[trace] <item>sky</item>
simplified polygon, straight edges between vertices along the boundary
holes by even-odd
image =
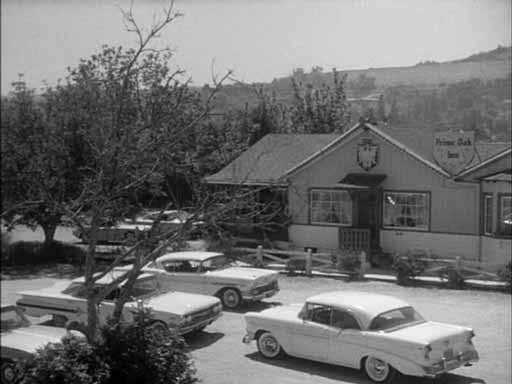
[[[155,47],[170,47],[175,50],[174,65],[185,70],[195,86],[211,82],[213,76],[221,77],[227,70],[233,70],[236,79],[246,82],[266,82],[289,75],[295,67],[308,71],[314,66],[320,66],[327,70],[334,68],[341,70],[413,65],[424,60],[448,61],[511,44],[511,0],[175,0],[175,10],[185,14],[167,27]],[[3,95],[11,89],[11,84],[21,74],[30,87],[39,89],[46,83],[52,85],[66,76],[66,68],[75,66],[79,60],[97,52],[103,44],[135,46],[135,35],[125,32],[119,7],[128,8],[131,0],[1,0],[1,90]],[[134,13],[140,25],[149,26],[153,17],[159,18],[167,1],[161,0],[134,0]]]

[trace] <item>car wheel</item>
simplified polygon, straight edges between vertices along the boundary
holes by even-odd
[[[149,324],[148,329],[155,338],[156,339],[160,340],[164,340],[169,334],[169,330],[167,326],[162,322],[158,321],[154,321],[150,326]]]
[[[258,350],[265,358],[272,359],[276,358],[282,354],[282,348],[276,338],[269,332],[264,332],[259,336],[257,340],[257,344]]]
[[[228,288],[224,290],[223,290],[221,294],[221,300],[224,307],[230,309],[234,309],[238,308],[241,304],[242,302],[242,298],[240,292],[236,289],[232,288]]]
[[[367,376],[373,381],[379,383],[385,383],[392,382],[396,375],[396,371],[385,361],[372,356],[370,356],[365,359],[364,364],[364,370]]]
[[[1,384],[12,384],[17,382],[20,377],[15,363],[9,360],[4,360],[1,364]]]

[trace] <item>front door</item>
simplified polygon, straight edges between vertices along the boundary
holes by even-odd
[[[357,228],[366,228],[370,229],[370,243],[372,248],[376,248],[379,244],[380,212],[380,195],[377,190],[360,190],[356,192],[357,208]]]

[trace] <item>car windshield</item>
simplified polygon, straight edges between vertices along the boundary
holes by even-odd
[[[13,308],[7,309],[2,309],[1,316],[1,332],[5,332],[26,326],[28,326],[28,320],[22,316]]]
[[[151,276],[145,277],[136,281],[130,293],[130,297],[137,299],[151,296],[158,292],[158,281],[155,275]],[[83,283],[73,283],[61,292],[77,297],[84,298],[86,297]],[[120,295],[120,289],[116,287],[110,294],[105,297],[106,300],[115,300]],[[104,284],[96,284],[94,287],[94,295],[99,293],[107,286]]]
[[[205,260],[201,263],[201,271],[212,271],[222,269],[230,266],[231,265],[231,261],[227,256],[223,255],[221,255],[217,256],[211,257]]]
[[[372,321],[370,325],[369,329],[375,331],[386,331],[393,330],[397,328],[401,328],[425,322],[421,315],[416,312],[413,307],[404,307],[385,312],[375,317]]]

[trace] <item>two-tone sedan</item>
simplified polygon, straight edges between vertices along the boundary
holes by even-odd
[[[341,291],[321,294],[311,297],[302,305],[277,306],[258,313],[250,312],[245,315],[247,334],[243,340],[245,344],[255,339],[260,354],[269,359],[275,358],[284,353],[294,356],[363,370],[372,381],[380,383],[392,382],[397,373],[415,376],[434,377],[451,370],[478,361],[479,357],[472,342],[475,333],[470,328],[424,320],[408,303],[393,297],[371,293]]]
[[[219,297],[226,308],[233,309],[238,308],[244,301],[249,302],[259,301],[274,295],[279,291],[277,278],[278,274],[274,271],[264,269],[240,267],[234,266],[231,260],[224,254],[215,252],[196,251],[173,252],[162,256],[146,266],[150,268],[154,268],[165,272],[162,279],[162,284],[166,289],[205,294]]]
[[[64,329],[43,325],[30,324],[31,323],[20,308],[13,305],[3,305],[1,308],[1,334],[0,339],[1,343],[1,384],[12,384],[17,383],[21,379],[17,364],[21,361],[30,357],[35,353],[37,349],[44,347],[46,344],[60,342],[63,337],[70,333]],[[84,338],[86,336],[80,335]]]
[[[164,332],[171,329],[179,335],[200,331],[217,319],[222,315],[222,306],[219,299],[211,296],[186,293],[182,292],[168,292],[160,288],[159,273],[146,272],[139,276],[131,293],[131,300],[125,304],[123,312],[123,320],[127,322],[133,321],[133,317],[140,305],[151,309],[154,321],[151,327],[157,332]],[[35,291],[25,291],[20,293],[21,297],[16,304],[25,309],[27,314],[33,316],[52,315],[59,326],[70,326],[86,322],[87,316],[87,305],[84,286],[84,277],[68,281],[60,282],[51,287]],[[114,311],[114,300],[119,294],[119,289],[115,289],[99,304],[98,311],[100,324],[105,324]],[[122,274],[126,274],[126,270],[115,270],[95,282],[95,289],[101,289],[116,279]]]

